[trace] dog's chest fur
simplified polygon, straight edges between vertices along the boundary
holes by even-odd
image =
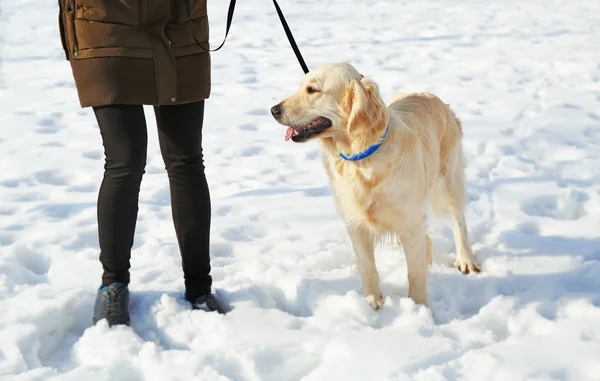
[[[378,172],[374,168],[357,166],[353,163],[348,163],[335,159],[330,159],[325,163],[335,198],[340,212],[347,223],[367,226],[376,231],[389,231],[393,229],[391,222],[395,220],[395,211],[390,201],[393,196],[386,185],[386,171]]]

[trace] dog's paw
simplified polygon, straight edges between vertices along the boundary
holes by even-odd
[[[382,293],[377,293],[379,294],[370,294],[366,296],[365,297],[370,306],[372,307],[374,311],[377,311],[383,307],[384,303],[384,301]]]
[[[455,265],[462,274],[469,274],[470,272],[474,272],[478,273],[481,271],[481,267],[476,261],[474,258],[466,258],[460,257],[455,261]]]

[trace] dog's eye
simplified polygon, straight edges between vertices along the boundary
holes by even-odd
[[[319,91],[314,87],[312,86],[308,86],[307,89],[307,93],[309,94],[313,94]]]

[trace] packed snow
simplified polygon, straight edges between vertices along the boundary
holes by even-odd
[[[130,277],[132,327],[108,327],[104,321],[92,326],[92,305],[100,282],[95,203],[103,169],[103,152],[100,135],[91,110],[80,108],[68,63],[64,59],[58,34],[56,1],[17,0],[1,2],[0,32],[0,379],[14,381],[124,380],[407,381],[467,380],[472,381],[600,381],[600,2],[594,0],[472,1],[280,0],[309,67],[342,60],[377,82],[386,101],[396,92],[430,91],[449,103],[463,121],[468,201],[466,214],[471,242],[484,271],[465,276],[452,267],[455,251],[449,224],[430,225],[436,252],[429,279],[431,311],[407,299],[406,265],[401,248],[379,248],[376,255],[386,305],[375,313],[363,299],[344,226],[336,211],[320,160],[319,143],[296,144],[284,141],[285,131],[269,114],[270,107],[297,89],[302,74],[270,1],[240,1],[226,47],[213,55],[213,91],[206,110],[204,149],[213,205],[212,260],[215,291],[231,311],[226,316],[195,311],[184,300],[180,258],[171,219],[167,179],[156,138],[154,116],[147,107],[150,142]],[[213,45],[222,39],[228,1],[209,1]]]

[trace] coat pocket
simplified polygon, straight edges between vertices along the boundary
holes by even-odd
[[[210,49],[209,38],[208,19],[205,17],[201,19],[194,20],[190,23],[181,25],[179,24],[168,24],[166,30],[166,35],[170,43],[172,52],[174,57],[178,57],[192,54],[207,53],[207,50]],[[194,38],[195,37],[202,47],[198,46]]]
[[[192,54],[205,53],[210,49],[209,38],[209,21],[205,11],[205,1],[195,2],[196,8],[193,8],[197,13],[192,15],[192,19],[181,22],[171,22],[166,25],[165,30],[165,34],[171,46],[172,52],[175,58]],[[203,46],[199,47],[195,39]],[[182,4],[185,0],[178,2]]]
[[[66,1],[73,1],[76,5],[72,23],[77,42],[77,54],[74,54],[75,59],[103,58],[108,57],[153,58],[152,45],[147,30],[139,26],[140,9],[139,0],[109,0],[105,1],[93,0],[62,0]]]
[[[172,2],[171,15],[169,23],[165,26],[165,34],[169,42],[173,56],[176,58],[193,54],[205,53],[207,52],[196,44],[194,37],[198,40],[205,49],[210,49],[209,40],[209,25],[207,13],[207,0],[178,0]],[[187,11],[186,2],[189,2],[191,18]]]
[[[116,24],[134,27],[140,27],[141,11],[141,4],[140,0],[76,0],[77,6],[75,17],[76,19],[102,23]],[[158,0],[146,0],[152,3]],[[178,2],[182,0],[174,0]]]
[[[77,59],[81,59],[106,57],[152,58],[152,44],[147,32],[127,25],[99,22],[93,22],[76,18],[74,23],[77,35],[78,49]]]

